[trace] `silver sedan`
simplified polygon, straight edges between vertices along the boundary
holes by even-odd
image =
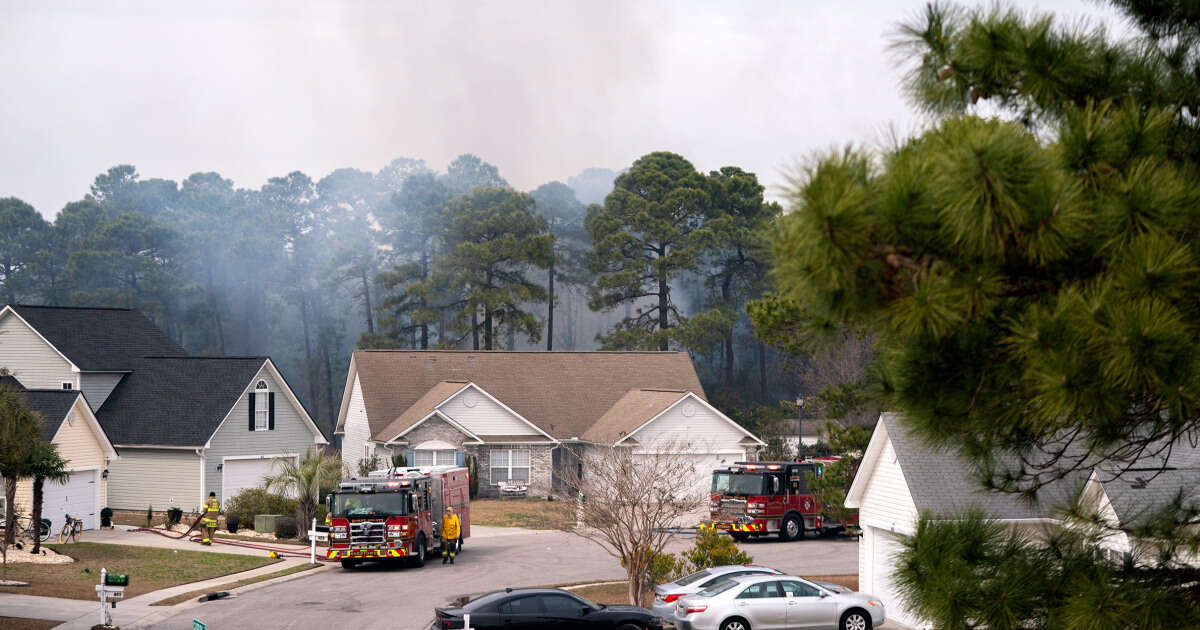
[[[680,598],[700,592],[725,579],[748,575],[781,574],[781,572],[768,567],[746,564],[748,565],[729,565],[709,568],[684,577],[669,583],[658,585],[655,590],[655,597],[651,609],[667,622],[671,622],[674,614],[675,602]]]
[[[837,593],[804,579],[791,576],[760,575],[731,578],[717,583],[708,589],[676,601],[673,624],[681,630],[868,630],[883,623],[886,619],[883,603],[871,595],[853,592]]]

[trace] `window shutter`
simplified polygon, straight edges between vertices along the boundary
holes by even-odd
[[[275,426],[275,393],[271,391],[268,395],[268,430],[274,430]]]
[[[415,466],[415,451],[411,449],[406,451],[405,458],[405,466],[410,467]]]
[[[248,406],[249,412],[249,431],[255,431],[255,411],[256,395],[253,393],[249,393],[249,402]]]
[[[456,451],[455,456],[456,466],[461,467],[465,466],[465,455],[466,455],[464,451]]]

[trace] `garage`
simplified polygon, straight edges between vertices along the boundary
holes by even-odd
[[[261,487],[266,477],[279,472],[275,464],[277,458],[255,458],[224,458],[222,465],[222,503],[245,489]],[[295,458],[295,455],[285,456]]]
[[[65,523],[68,514],[83,521],[84,529],[96,529],[98,525],[97,489],[98,470],[83,470],[69,473],[68,481],[64,484],[49,482],[44,484],[43,517],[51,520],[51,534],[56,535]]]
[[[884,604],[889,620],[914,627],[918,625],[916,620],[910,618],[903,606],[898,592],[891,576],[891,570],[896,566],[895,557],[904,549],[897,538],[890,532],[876,528],[870,528],[874,567],[871,588],[868,592],[878,597]]]

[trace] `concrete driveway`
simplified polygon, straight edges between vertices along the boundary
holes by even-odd
[[[292,628],[426,629],[433,617],[431,609],[458,595],[476,593],[502,588],[624,578],[618,562],[593,543],[567,533],[501,529],[475,526],[456,565],[444,566],[436,559],[420,570],[369,564],[352,571],[336,570],[247,593],[240,597],[203,603],[151,627],[184,630],[190,629],[194,618],[206,623],[209,628]],[[858,545],[856,540],[812,540],[798,542],[750,541],[741,545],[757,562],[800,575],[857,573]],[[691,536],[679,536],[667,549],[676,552],[691,545]]]

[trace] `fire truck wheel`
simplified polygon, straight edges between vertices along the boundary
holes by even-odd
[[[418,536],[416,553],[410,557],[411,566],[416,567],[423,567],[428,553],[426,540],[423,534]]]
[[[341,564],[342,568],[346,570],[352,570],[358,565],[359,561],[355,560],[347,559],[342,559]]]
[[[788,541],[802,539],[804,535],[804,524],[796,514],[788,514],[780,525],[779,536],[782,541]]]
[[[745,532],[736,532],[732,531],[728,534],[736,541],[744,541],[749,539],[750,534]]]

